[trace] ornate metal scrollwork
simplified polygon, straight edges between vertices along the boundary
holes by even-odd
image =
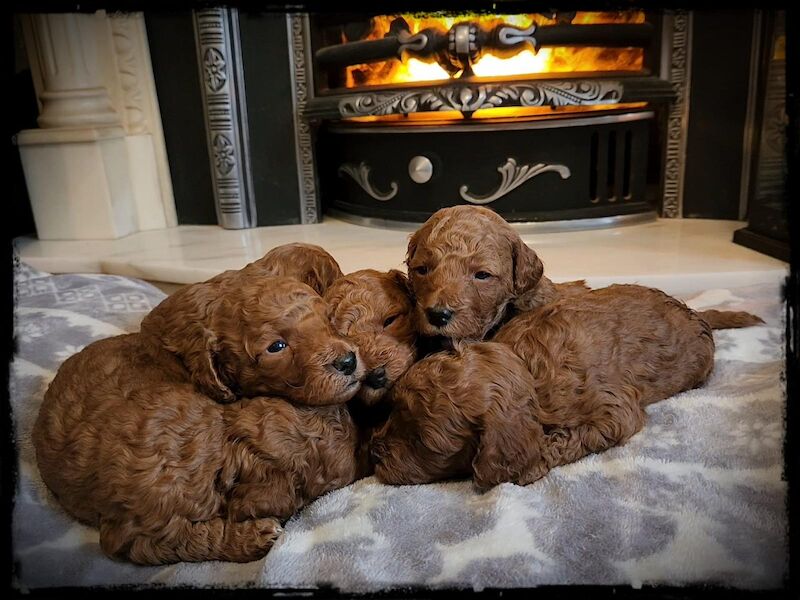
[[[543,163],[532,165],[524,165],[518,166],[516,160],[512,158],[508,158],[506,163],[497,169],[502,178],[500,186],[492,193],[484,196],[475,196],[468,194],[468,185],[462,185],[459,191],[462,198],[473,204],[483,205],[488,204],[504,196],[530,179],[545,172],[557,172],[564,180],[571,176],[570,169],[564,165],[550,165]]]
[[[361,162],[358,166],[347,163],[340,166],[338,170],[340,176],[343,172],[348,175],[368,194],[375,199],[381,201],[387,201],[395,197],[398,192],[398,185],[395,181],[390,182],[390,191],[386,192],[381,192],[375,189],[369,181],[370,168],[365,162]]]
[[[340,100],[338,106],[342,118],[367,116],[455,110],[468,113],[481,109],[520,105],[524,107],[611,104],[619,103],[623,94],[623,85],[620,81],[599,80],[534,82],[499,84],[460,84],[423,89],[389,92],[375,92],[350,95]]]
[[[315,223],[319,221],[315,159],[314,154],[311,127],[304,114],[308,100],[312,98],[314,89],[311,65],[308,15],[296,14],[287,14],[287,31],[289,46],[289,63],[292,82],[292,96],[296,158],[301,216],[301,223]]]
[[[201,88],[212,180],[218,222],[223,228],[236,229],[254,227],[257,221],[250,154],[247,111],[239,31],[239,18],[237,9],[212,8],[194,11],[194,18],[196,49],[202,83]]]
[[[216,48],[210,47],[205,50],[203,61],[203,67],[205,75],[204,80],[210,91],[214,93],[219,92],[227,82],[226,63],[224,55]]]
[[[448,54],[450,65],[463,71],[461,77],[468,77],[474,75],[471,67],[480,57],[480,48],[477,40],[478,30],[476,23],[460,23],[453,26],[448,33]]]
[[[682,212],[686,135],[690,96],[692,34],[691,36],[692,15],[689,11],[681,10],[676,12],[672,20],[671,59],[669,78],[676,93],[676,100],[670,104],[667,120],[666,156],[663,174],[664,179],[662,207],[662,217],[667,218],[681,217]]]
[[[511,26],[504,26],[499,29],[498,40],[504,46],[513,47],[526,43],[530,45],[536,54],[540,47],[534,35],[537,29],[537,25],[535,23],[525,30]]]
[[[401,31],[398,35],[398,40],[400,43],[398,50],[398,56],[402,56],[403,52],[410,51],[418,52],[424,49],[428,42],[428,36],[423,33],[420,33],[413,35],[406,31]]]

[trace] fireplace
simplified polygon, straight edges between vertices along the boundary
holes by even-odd
[[[637,11],[605,13],[584,12],[510,15],[428,15],[316,16],[309,22],[314,71],[314,96],[305,105],[304,115],[317,129],[316,156],[322,207],[327,212],[355,222],[386,225],[423,222],[439,208],[466,203],[489,206],[510,221],[566,226],[587,226],[655,217],[661,180],[652,163],[660,162],[659,122],[674,96],[672,85],[659,77],[661,53],[659,16]]]
[[[756,214],[762,160],[761,123],[782,123],[767,91],[780,89],[779,68],[766,68],[776,34],[780,11],[643,11],[509,15],[383,15],[289,14],[216,8],[144,15],[172,180],[178,224],[216,224],[231,228],[318,222],[333,214],[364,224],[413,226],[439,207],[459,203],[479,203],[536,229],[605,225],[659,215],[664,218],[745,219]]]

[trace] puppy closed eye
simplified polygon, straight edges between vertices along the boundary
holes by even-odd
[[[474,274],[475,279],[484,280],[485,280],[490,278],[494,276],[490,273],[486,271],[478,271]]]
[[[422,266],[414,267],[413,270],[415,274],[425,276],[428,272],[428,267],[424,265],[420,265]]]
[[[282,350],[287,347],[287,343],[283,340],[277,340],[270,344],[267,349],[267,352],[272,353],[276,353]]]
[[[385,319],[383,323],[383,327],[385,328],[390,326],[391,324],[395,322],[397,318],[401,316],[400,314],[395,314]]]

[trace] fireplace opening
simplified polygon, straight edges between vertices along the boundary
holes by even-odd
[[[331,27],[325,38],[341,42],[324,46],[316,55],[320,67],[325,70],[328,89],[443,81],[453,78],[477,77],[481,78],[527,76],[551,73],[645,72],[643,45],[652,39],[653,25],[645,22],[644,11],[623,12],[580,12],[551,16],[539,14],[438,16],[434,15],[379,15]]]
[[[326,15],[312,18],[311,41],[314,63],[315,97],[309,100],[303,113],[317,125],[317,154],[322,206],[327,212],[352,221],[378,225],[419,223],[441,208],[463,203],[489,206],[512,222],[558,222],[560,227],[600,225],[656,217],[659,169],[648,168],[669,101],[675,96],[669,82],[660,78],[660,16],[640,11],[500,15],[403,14],[360,16]]]

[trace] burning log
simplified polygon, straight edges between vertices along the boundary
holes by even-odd
[[[561,24],[538,27],[534,24],[525,29],[510,25],[499,25],[487,30],[474,22],[458,22],[446,32],[435,28],[427,28],[412,35],[407,24],[401,19],[395,19],[387,36],[381,39],[350,42],[323,48],[317,51],[315,57],[320,68],[339,68],[351,65],[384,61],[395,58],[403,60],[410,56],[428,62],[436,60],[452,75],[459,71],[465,76],[471,75],[471,66],[485,53],[491,53],[502,58],[512,56],[527,49],[537,52],[542,46],[565,47],[609,47],[616,48],[645,47],[649,45],[654,33],[653,27],[650,23],[577,25]]]

